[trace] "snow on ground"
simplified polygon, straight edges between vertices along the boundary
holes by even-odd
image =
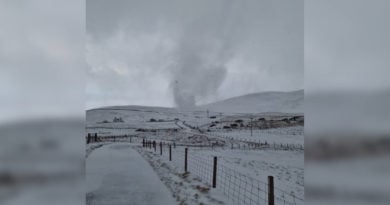
[[[268,176],[274,176],[274,180],[276,189],[275,194],[281,197],[285,197],[287,201],[291,202],[295,199],[295,204],[302,204],[304,197],[304,160],[302,159],[303,151],[287,151],[265,150],[235,150],[223,148],[216,148],[212,149],[208,148],[190,147],[188,152],[189,158],[189,170],[196,176],[200,177],[210,184],[212,162],[211,161],[214,156],[218,157],[218,166],[232,170],[236,173],[258,180],[266,185]],[[169,152],[167,146],[163,146],[163,156],[159,156],[159,147],[154,154],[154,149],[139,149],[148,156],[148,160],[158,164],[162,161],[173,168],[176,172],[183,173],[184,167],[184,147],[178,146],[172,149],[172,162],[168,161]],[[226,176],[222,175],[221,181],[227,181]],[[199,174],[203,175],[205,171],[207,176],[206,178],[202,178]],[[196,166],[201,166],[203,170],[199,170]],[[158,172],[158,168],[155,170]]]
[[[98,133],[98,136],[129,135],[134,137],[132,145],[151,166],[179,204],[251,204],[250,195],[253,188],[244,187],[250,185],[254,181],[261,183],[262,192],[266,190],[267,176],[274,176],[277,202],[288,204],[303,204],[304,192],[304,153],[303,118],[302,114],[282,113],[263,113],[241,114],[223,113],[204,110],[179,110],[171,108],[132,106],[118,106],[91,110],[87,111],[87,133]],[[201,169],[204,165],[209,167],[213,156],[218,156],[219,169],[232,170],[235,176],[246,178],[245,185],[236,184],[237,189],[227,188],[227,181],[232,181],[227,173],[222,174],[218,176],[219,186],[215,189],[210,188],[210,180],[211,174],[208,168],[202,169],[207,171],[206,175]],[[165,144],[164,155],[160,156],[157,150],[147,150],[138,147],[143,138],[176,145],[172,151],[174,156],[171,162],[167,158],[168,150]],[[250,142],[264,142],[270,144],[274,143],[281,144],[291,144],[297,147],[292,149],[276,149],[271,146],[253,146]],[[188,147],[191,160],[196,166],[190,164],[190,173],[184,174],[183,165],[184,147]],[[241,127],[228,129],[222,128],[238,121]],[[252,117],[256,119],[251,137],[250,130]],[[109,145],[107,145],[93,151],[87,160],[97,151]],[[266,199],[266,191],[260,196]],[[231,189],[239,194],[226,191]],[[128,144],[129,139],[121,139]],[[224,186],[221,190],[221,182]],[[111,167],[115,171],[117,168]]]
[[[226,205],[230,205],[231,203],[223,194],[211,188],[208,183],[202,181],[201,177],[189,173],[185,173],[182,169],[169,162],[167,157],[162,157],[158,154],[153,152],[147,151],[139,147],[138,150],[151,165],[165,184],[172,192],[179,204],[186,204],[190,205],[207,204]]]
[[[103,146],[93,151],[87,159],[86,169],[87,187],[87,205],[110,204],[122,205],[120,204],[149,205],[157,204],[166,205],[172,205],[177,204],[172,196],[171,192],[167,189],[147,162],[128,144],[117,143]]]
[[[275,186],[288,194],[291,194],[303,200],[304,196],[304,167],[303,169],[304,162],[301,157],[303,153],[301,152],[289,152],[287,155],[284,151],[261,150],[256,151],[240,150],[226,150],[216,149],[207,151],[205,150],[200,153],[204,156],[217,156],[221,165],[223,165],[245,175],[264,182],[267,182],[267,176],[274,176]]]
[[[109,142],[99,142],[97,143],[91,143],[86,145],[86,159],[90,154],[91,153],[96,149],[101,147],[107,144],[109,144]]]
[[[297,91],[287,92],[268,92],[256,93],[237,97],[231,98],[221,101],[201,106],[201,107],[220,112],[230,112],[234,111],[236,113],[247,113],[270,112],[274,111],[279,112],[291,112],[296,113],[303,112],[303,108],[304,92],[302,89]]]
[[[214,131],[206,134],[213,136],[221,136],[229,138],[233,138],[239,140],[245,140],[257,142],[259,141],[263,142],[265,141],[270,144],[276,143],[277,144],[281,143],[285,144],[300,145],[304,146],[304,139],[303,130],[304,130],[303,126],[297,126],[293,127],[290,127],[274,129],[260,130],[253,130],[251,135],[251,130],[243,130],[221,131]]]

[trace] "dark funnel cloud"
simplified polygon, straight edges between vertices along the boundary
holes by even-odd
[[[234,32],[232,29],[235,23],[234,19],[230,19],[229,15],[232,11],[231,8],[233,5],[231,1],[226,1],[221,8],[209,9],[204,15],[200,16],[185,26],[175,54],[175,62],[172,69],[174,73],[172,80],[173,93],[176,106],[180,108],[189,108],[194,107],[196,103],[206,97],[215,95],[217,90],[225,79],[227,72],[226,63],[232,58],[234,53],[232,48],[233,44],[229,41]]]
[[[157,0],[87,0],[86,26],[87,30],[86,58],[88,66],[87,86],[87,108],[114,105],[140,105],[188,108],[235,96],[264,91],[287,91],[303,89],[303,0],[247,0],[243,1],[229,0],[169,0],[165,1]]]

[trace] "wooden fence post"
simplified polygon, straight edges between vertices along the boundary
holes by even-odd
[[[188,148],[185,148],[185,172],[189,171],[188,170],[187,162],[188,152]]]
[[[273,176],[268,176],[268,205],[274,205],[274,183]]]
[[[90,133],[88,133],[87,138],[87,144],[91,143],[90,142],[90,137],[91,137]]]
[[[156,152],[156,141],[153,141],[154,152]]]
[[[169,161],[172,161],[172,145],[169,145]]]
[[[160,155],[162,155],[162,142],[160,140]]]
[[[212,187],[215,188],[216,188],[217,170],[217,158],[218,157],[214,156],[213,167],[213,176]]]

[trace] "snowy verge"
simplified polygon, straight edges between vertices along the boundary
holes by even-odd
[[[230,201],[227,201],[223,194],[216,190],[214,190],[207,184],[203,183],[199,177],[191,175],[190,173],[183,173],[182,171],[168,163],[167,159],[164,159],[159,155],[155,153],[146,151],[140,147],[134,148],[146,159],[153,168],[157,174],[164,183],[171,191],[173,195],[176,200],[181,205],[187,204],[206,205],[204,204],[213,205],[231,205]]]
[[[93,150],[94,150],[103,146],[112,143],[110,142],[102,142],[98,143],[94,143],[88,144],[86,146],[86,154],[85,158],[87,158]]]

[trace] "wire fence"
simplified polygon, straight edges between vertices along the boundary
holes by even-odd
[[[213,157],[203,156],[198,152],[194,150],[186,148],[183,150],[170,143],[160,142],[147,140],[143,140],[142,144],[144,148],[153,152],[157,153],[169,160],[172,165],[179,171],[184,173],[186,171],[194,176],[198,179],[206,184],[210,187],[214,187],[226,196],[231,201],[235,204],[240,205],[280,204],[287,205],[300,205],[304,204],[304,200],[294,194],[275,186],[274,185],[272,175],[272,182],[269,181],[270,179],[264,181],[250,177],[239,172],[226,165],[217,163],[217,157]]]
[[[226,136],[211,135],[214,137],[218,137],[225,140],[228,144],[230,144],[231,149],[267,149],[295,151],[297,150],[302,151],[304,151],[304,145],[300,144],[290,143],[277,143],[275,142],[271,143],[266,140],[258,140],[251,138],[237,138]]]
[[[136,135],[124,135],[102,136],[97,136],[97,133],[89,133],[86,137],[86,144],[97,142],[125,142],[129,141],[130,143],[141,142],[142,139],[145,139],[153,141],[160,141],[166,144],[174,144],[175,146],[192,147],[207,147],[216,148],[221,147],[233,149],[246,150],[261,150],[268,149],[290,151],[304,151],[304,147],[302,144],[284,143],[269,143],[265,140],[257,140],[248,138],[236,138],[225,136],[212,136],[223,140],[208,139],[201,142],[178,142],[172,139],[166,139],[164,140],[160,138],[155,136],[151,137],[140,136]]]
[[[137,135],[118,135],[102,136],[98,136],[97,133],[88,133],[86,137],[86,142],[87,144],[101,142],[123,142],[138,143],[142,142],[142,139],[144,138],[141,138]]]
[[[213,180],[215,180],[216,186],[215,188],[221,191],[229,200],[238,205],[246,205],[271,204],[269,201],[269,182],[262,181],[245,175],[223,164],[217,164],[215,177],[214,174],[214,162],[212,157],[208,157],[200,154],[197,150],[220,148],[225,148],[245,150],[256,149],[264,149],[268,148],[285,150],[290,149],[303,149],[303,147],[295,147],[287,144],[269,144],[265,142],[255,142],[245,139],[239,140],[226,137],[226,144],[215,144],[208,142],[195,144],[185,143],[181,142],[177,143],[173,140],[159,140],[151,137],[145,138],[135,135],[98,136],[90,133],[86,136],[87,143],[104,142],[126,142],[140,144],[145,148],[153,152],[158,153],[163,157],[167,157],[177,170],[184,173],[186,164],[185,161],[187,161],[187,171],[209,186],[213,187]],[[293,193],[288,192],[278,187],[273,187],[273,196],[276,204],[291,205],[302,205],[304,200]],[[195,149],[190,149],[187,153],[187,160],[185,160],[185,154],[184,147],[189,148],[193,147]]]

